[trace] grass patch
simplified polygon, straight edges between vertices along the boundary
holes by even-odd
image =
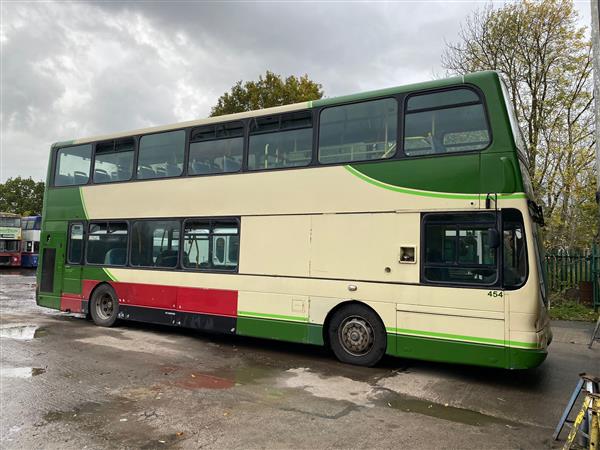
[[[550,305],[550,309],[549,311],[551,319],[556,320],[569,320],[580,321],[595,322],[598,318],[598,314],[592,307],[581,304],[571,300],[559,299],[552,299]]]

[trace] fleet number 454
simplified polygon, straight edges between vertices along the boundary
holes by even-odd
[[[489,291],[487,294],[487,296],[495,298],[499,297],[503,297],[503,292],[501,291]]]

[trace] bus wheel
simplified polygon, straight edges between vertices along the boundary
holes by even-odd
[[[364,366],[373,366],[380,360],[385,353],[387,344],[387,335],[383,324],[377,314],[366,306],[358,304],[351,304],[337,311],[331,320],[328,331],[330,346],[336,357],[342,362]]]
[[[89,310],[94,323],[99,326],[109,327],[114,325],[116,321],[118,313],[118,300],[112,287],[106,284],[98,287],[94,292],[91,299]]]

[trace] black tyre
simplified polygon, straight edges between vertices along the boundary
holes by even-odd
[[[341,362],[370,367],[378,363],[385,353],[387,345],[387,337],[384,325],[378,315],[372,309],[360,304],[351,304],[342,308],[335,313],[329,324],[328,333],[330,346],[335,355]]]
[[[114,325],[117,319],[119,306],[117,297],[112,287],[106,284],[98,287],[94,292],[90,301],[89,309],[91,317],[94,323],[99,326],[110,327]]]

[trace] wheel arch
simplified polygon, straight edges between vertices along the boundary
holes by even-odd
[[[338,311],[350,305],[360,305],[365,307],[372,311],[376,315],[385,331],[385,323],[382,318],[379,312],[370,305],[364,302],[357,300],[347,300],[338,304],[329,311],[326,316],[324,321],[322,330],[323,338],[324,345],[328,348],[330,348],[329,335],[328,331],[330,323],[332,319]]]
[[[118,303],[118,296],[116,295],[116,291],[114,287],[107,281],[98,281],[90,291],[88,298],[88,310],[86,316],[86,318],[90,319],[91,317],[91,302],[94,295],[97,290],[102,286],[108,286],[114,292]]]

